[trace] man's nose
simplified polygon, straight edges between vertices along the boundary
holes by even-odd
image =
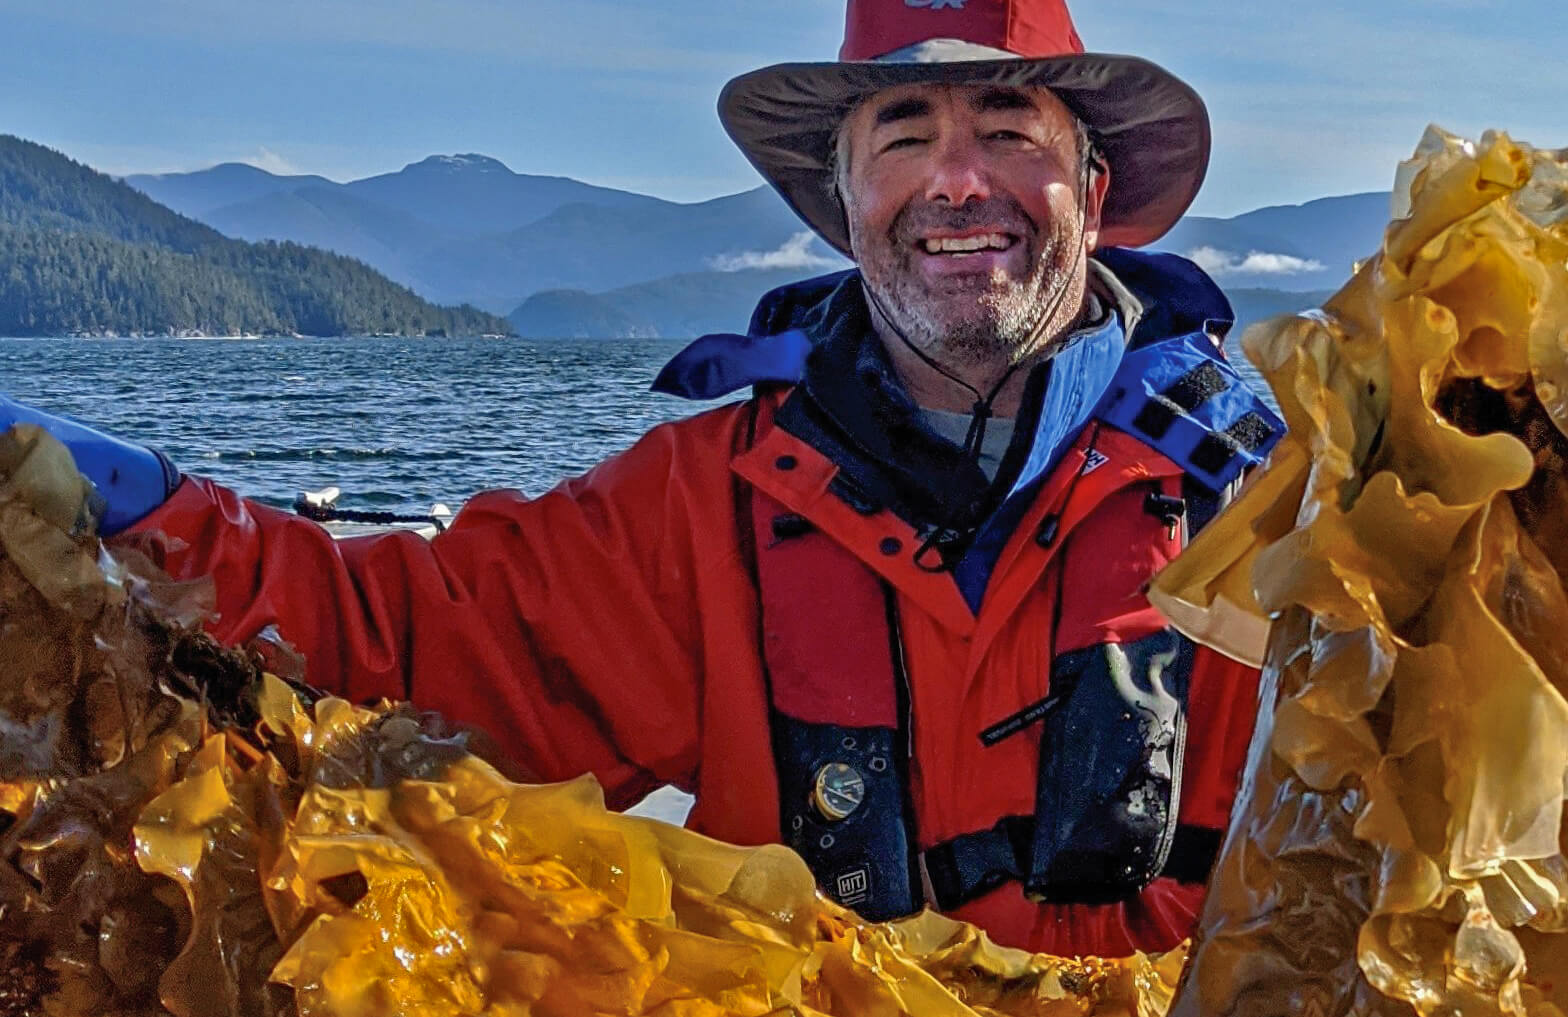
[[[988,175],[979,146],[967,140],[943,141],[933,148],[925,197],[929,202],[941,201],[959,208],[970,200],[986,200],[990,195]]]

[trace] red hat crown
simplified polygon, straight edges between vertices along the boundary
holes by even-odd
[[[839,59],[846,61],[872,60],[889,53],[930,39],[957,39],[1031,58],[1083,53],[1085,49],[1074,27],[1068,10],[1063,0],[848,0],[845,37]]]

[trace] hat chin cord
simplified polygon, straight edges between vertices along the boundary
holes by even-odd
[[[883,321],[908,350],[933,371],[971,393],[976,398],[971,410],[971,420],[962,449],[966,459],[977,462],[982,448],[988,420],[994,415],[993,402],[1024,361],[1018,360],[1012,364],[987,394],[947,369],[915,344],[898,325],[874,290],[862,281],[862,289]],[[1085,159],[1081,187],[1080,226],[1073,263],[1067,272],[1063,273],[1048,306],[1028,335],[1025,346],[1031,349],[1055,317],[1072,286],[1076,274],[1084,259],[1084,238],[1087,221],[1087,203],[1091,161]]]

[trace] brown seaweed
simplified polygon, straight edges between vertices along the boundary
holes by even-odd
[[[1568,872],[1563,805],[1568,759],[1568,473],[1568,153],[1537,151],[1492,133],[1474,145],[1433,130],[1402,174],[1405,199],[1381,249],[1321,311],[1252,328],[1242,343],[1273,388],[1291,430],[1269,467],[1159,581],[1153,597],[1174,616],[1238,656],[1266,662],[1257,734],[1175,1014],[1525,1014],[1558,1017],[1568,1011]]]
[[[1168,1005],[1184,955],[1075,961],[998,948],[976,929],[930,914],[890,926],[866,923],[819,896],[806,865],[785,847],[729,847],[668,824],[609,813],[592,778],[547,787],[516,785],[472,752],[468,736],[404,705],[352,706],[268,670],[299,663],[276,647],[220,648],[202,633],[204,587],[172,583],[129,547],[103,548],[91,534],[91,495],[63,448],[33,428],[0,436],[0,843],[0,1014],[224,1015],[496,1015],[663,1014],[1072,1015],[1096,1013],[1156,1017]]]

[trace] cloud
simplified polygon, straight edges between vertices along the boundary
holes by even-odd
[[[277,153],[265,147],[258,147],[253,154],[243,157],[240,161],[273,174],[285,176],[300,175],[305,172],[293,163]]]
[[[812,252],[809,248],[816,236],[810,231],[803,231],[793,235],[776,250],[765,252],[749,251],[731,255],[722,255],[709,259],[709,265],[718,271],[731,272],[749,269],[806,269],[836,267],[842,263],[838,258]]]
[[[1255,251],[1250,251],[1243,257],[1232,252],[1205,245],[1186,252],[1185,256],[1211,275],[1218,276],[1246,274],[1285,276],[1323,270],[1326,265],[1315,259],[1306,259],[1284,254]]]

